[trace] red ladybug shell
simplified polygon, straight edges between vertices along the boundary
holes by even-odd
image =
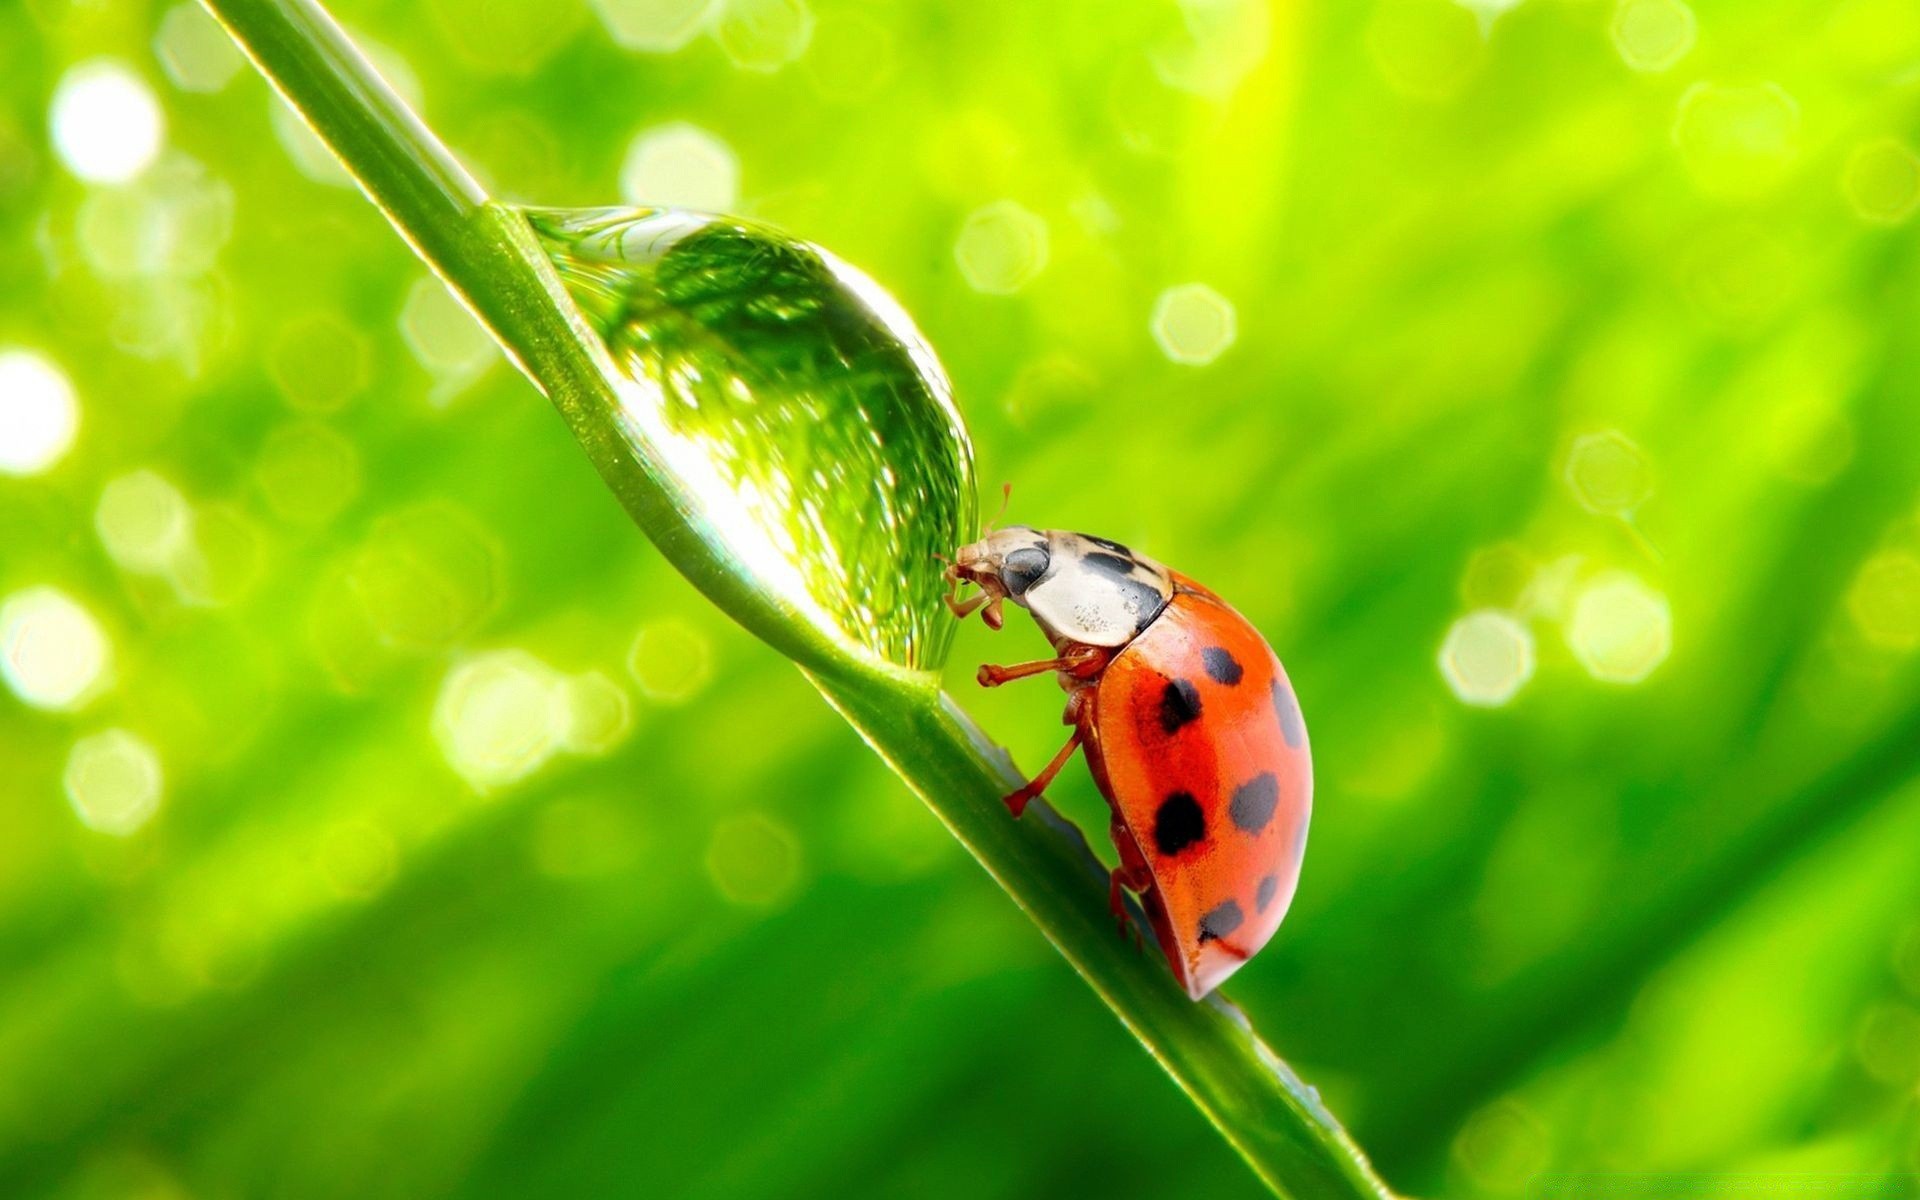
[[[1175,574],[1176,594],[1152,621],[1108,662],[1094,686],[1086,750],[1095,779],[1116,813],[1114,832],[1124,862],[1145,862],[1154,883],[1141,895],[1163,950],[1180,982],[1195,1000],[1213,990],[1268,941],[1286,913],[1298,881],[1311,811],[1312,774],[1306,730],[1287,675],[1265,640],[1251,624],[1212,593]]]

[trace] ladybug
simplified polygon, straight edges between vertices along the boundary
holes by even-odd
[[[989,628],[1001,629],[1005,600],[1027,609],[1054,647],[1055,657],[1011,666],[982,665],[977,680],[986,687],[1052,672],[1069,696],[1063,720],[1074,728],[1066,745],[1033,780],[1004,799],[1015,818],[1049,785],[1077,748],[1084,748],[1093,779],[1112,810],[1111,833],[1121,864],[1110,873],[1110,904],[1125,930],[1124,888],[1139,895],[1176,978],[1195,1001],[1210,993],[1269,940],[1289,906],[1299,875],[1311,811],[1311,761],[1305,726],[1286,672],[1259,631],[1213,592],[1116,542],[1078,533],[1012,526],[958,549],[945,572],[949,610],[962,620],[978,609]],[[961,599],[969,582],[980,592]]]

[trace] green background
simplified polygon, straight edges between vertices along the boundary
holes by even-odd
[[[1120,537],[1208,583],[1257,621],[1290,667],[1315,740],[1319,809],[1299,898],[1279,937],[1228,989],[1404,1191],[1503,1197],[1570,1173],[1753,1175],[1812,1172],[1835,1187],[1908,1189],[1920,1068],[1920,706],[1911,654],[1920,643],[1920,221],[1920,11],[1904,0],[1531,0],[1503,13],[1440,1],[733,4],[670,53],[623,48],[585,0],[342,0],[336,13],[416,82],[425,116],[499,196],[544,204],[614,203],[633,139],[688,121],[735,161],[737,210],[822,243],[871,272],[913,311],[951,370],[986,482],[1014,481],[1013,518]],[[0,692],[0,1191],[8,1195],[1256,1196],[1256,1181],[987,878],[784,662],[721,619],[639,538],[540,397],[465,326],[378,215],[290,133],[262,81],[220,55],[196,13],[120,0],[16,0],[0,8],[0,344],[41,353],[72,381],[82,416],[74,448],[46,471],[0,480],[0,601],[50,585],[85,607],[112,645],[94,695],[54,712]],[[81,183],[49,139],[49,102],[69,66],[105,55],[142,76],[165,109],[165,149],[130,183]],[[999,636],[969,624],[948,668],[956,694],[1027,765],[1055,748],[1060,695],[1044,684],[976,693],[970,667],[1043,648],[1018,614]],[[150,747],[165,780],[157,812],[125,837],[88,827],[68,785],[75,744],[114,728]],[[188,528],[158,565],[109,553],[112,484],[146,470],[189,505]],[[1234,342],[1201,364],[1188,334],[1155,326],[1166,290],[1202,282],[1233,308]],[[475,765],[540,695],[571,679],[603,720]],[[1076,767],[1053,798],[1097,832],[1102,802]],[[450,722],[476,671],[511,686]]]

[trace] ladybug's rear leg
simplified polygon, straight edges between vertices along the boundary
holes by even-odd
[[[1004,797],[1004,802],[1013,816],[1017,819],[1022,815],[1027,804],[1042,794],[1080,745],[1082,740],[1082,732],[1077,727],[1069,740],[1040,773],[1022,787]]]
[[[1110,905],[1122,937],[1132,940],[1137,948],[1144,949],[1144,937],[1136,924],[1131,920],[1123,889],[1141,894],[1154,885],[1154,878],[1129,829],[1116,817],[1109,832],[1121,858],[1121,865],[1113,869],[1110,876]]]

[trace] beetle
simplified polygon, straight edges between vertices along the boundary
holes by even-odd
[[[1298,881],[1311,811],[1312,775],[1306,728],[1286,671],[1258,630],[1212,591],[1117,542],[1079,533],[1012,525],[956,550],[945,571],[947,608],[960,620],[978,611],[988,628],[1001,629],[1007,600],[1027,610],[1054,648],[1055,657],[1008,666],[981,665],[977,682],[986,687],[1052,672],[1069,697],[1063,720],[1074,729],[1064,748],[1029,782],[1004,798],[1015,819],[1049,785],[1078,748],[1084,750],[1094,781],[1112,811],[1111,834],[1120,858],[1109,879],[1110,905],[1123,930],[1128,929],[1123,889],[1138,894],[1173,973],[1192,999],[1202,999],[1268,942],[1288,909]],[[963,599],[968,583],[980,591]]]

